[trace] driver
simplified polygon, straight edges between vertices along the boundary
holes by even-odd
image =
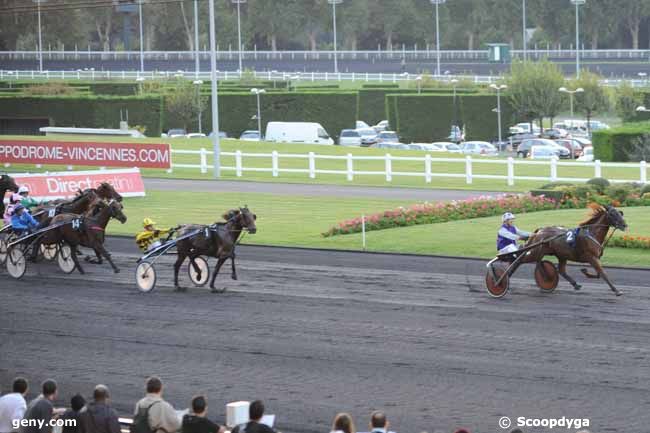
[[[516,252],[519,249],[517,243],[518,240],[526,240],[530,238],[530,233],[518,229],[514,224],[515,216],[509,212],[505,212],[502,217],[502,226],[498,229],[497,244],[498,255]]]
[[[167,234],[171,231],[171,228],[161,229],[155,227],[155,222],[150,218],[144,218],[143,223],[144,230],[136,234],[136,242],[139,248],[144,252],[146,252],[161,245],[160,236]]]
[[[28,210],[40,205],[46,204],[46,201],[39,201],[34,198],[29,196],[30,192],[29,188],[25,185],[21,185],[17,193],[22,197],[21,204],[27,208]]]
[[[22,201],[22,196],[16,193],[12,193],[9,199],[9,203],[6,205],[5,210],[3,217],[5,225],[12,225],[12,216],[15,210],[15,207]]]
[[[12,216],[11,217],[11,225],[13,230],[20,236],[35,230],[39,227],[39,224],[26,209],[23,205],[19,203],[14,207]]]

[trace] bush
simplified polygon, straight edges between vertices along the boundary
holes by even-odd
[[[531,190],[530,193],[533,196],[537,197],[542,196],[555,201],[559,203],[565,196],[565,191],[560,190],[542,189],[540,190]]]
[[[650,193],[650,183],[643,185],[640,190],[640,194],[642,195]]]
[[[623,184],[615,185],[609,187],[605,189],[605,195],[620,203],[624,202],[629,198],[633,191],[633,190],[629,185]]]
[[[545,190],[549,190],[554,189],[560,187],[574,186],[574,184],[573,183],[565,182],[551,182],[540,187],[540,189]]]
[[[24,94],[29,96],[52,95],[71,95],[75,93],[76,89],[64,83],[53,82],[51,83],[47,83],[34,85],[23,89]]]
[[[602,178],[593,178],[587,181],[586,184],[592,186],[597,190],[599,194],[603,194],[606,188],[610,186],[610,182],[606,179],[601,177]]]
[[[594,158],[603,161],[609,162],[613,161],[618,162],[625,162],[639,160],[636,154],[639,139],[643,139],[644,134],[650,134],[650,122],[639,122],[625,124],[620,127],[607,130],[600,130],[593,133]]]
[[[575,187],[575,197],[581,199],[589,199],[595,195],[599,194],[598,193],[597,189],[590,185],[584,184],[586,185],[580,185]]]

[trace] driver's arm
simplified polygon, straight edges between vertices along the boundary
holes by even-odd
[[[519,229],[517,227],[516,231],[517,235],[518,236],[522,239],[529,239],[530,237],[530,233]]]

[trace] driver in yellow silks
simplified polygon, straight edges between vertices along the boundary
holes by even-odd
[[[155,222],[149,218],[144,218],[143,223],[144,230],[138,233],[135,240],[138,246],[144,253],[158,247],[162,244],[159,236],[168,234],[172,230],[171,228],[161,229],[155,227]]]

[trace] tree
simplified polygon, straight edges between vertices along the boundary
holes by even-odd
[[[637,91],[627,82],[616,89],[616,113],[622,118],[624,122],[628,122],[634,120],[637,115],[636,108],[643,104],[643,94]]]
[[[632,49],[639,49],[639,34],[642,21],[650,14],[650,2],[647,0],[627,0],[624,5],[618,8],[623,24],[630,34],[632,41]]]
[[[513,107],[521,119],[531,122],[535,119],[539,119],[541,127],[544,117],[555,117],[566,103],[558,89],[564,85],[564,78],[558,66],[545,60],[538,62],[513,62],[511,74],[507,81],[509,88],[509,96]]]
[[[584,91],[575,95],[575,105],[577,110],[583,112],[586,117],[589,136],[591,132],[590,122],[594,114],[601,111],[607,111],[611,106],[610,96],[606,88],[600,85],[600,81],[601,77],[596,74],[586,71],[582,71],[579,79],[573,81],[571,85],[575,88],[582,87]]]
[[[198,115],[207,104],[207,99],[201,95],[197,100],[196,86],[190,81],[184,80],[179,80],[171,91],[165,95],[165,102],[166,108],[170,116],[170,126],[182,127],[187,130],[189,126],[198,120]]]

